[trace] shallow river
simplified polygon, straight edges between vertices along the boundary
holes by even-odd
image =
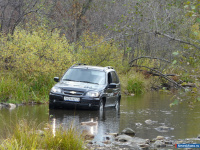
[[[105,133],[117,133],[128,127],[133,129],[136,133],[136,136],[141,138],[150,139],[156,138],[158,135],[164,136],[170,139],[177,139],[196,138],[200,133],[200,108],[199,110],[200,103],[197,103],[198,106],[194,107],[194,109],[189,108],[187,103],[180,104],[171,108],[169,105],[171,102],[170,100],[172,96],[171,95],[155,93],[151,93],[140,96],[126,97],[122,97],[120,108],[120,111],[116,111],[115,109],[111,107],[105,109],[105,113],[101,114],[97,111],[69,110],[56,110],[48,111],[48,105],[30,106],[21,106],[16,108],[12,110],[6,109],[0,109],[0,132],[1,138],[8,133],[17,120],[26,119],[30,121],[35,121],[38,123],[43,123],[50,122],[53,127],[53,132],[55,132],[58,127],[63,126],[61,127],[66,128],[72,125],[83,130],[85,129],[95,135],[94,141],[100,142],[105,140]],[[93,126],[79,125],[83,122],[91,121],[92,120],[97,123]],[[166,132],[161,130],[157,130],[159,126],[166,126],[172,129]],[[147,120],[151,120],[151,124],[144,122]]]

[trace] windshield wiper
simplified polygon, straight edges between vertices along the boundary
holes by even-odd
[[[80,82],[80,81],[73,80],[69,79],[63,79],[63,81],[69,81]]]
[[[78,81],[81,82],[94,84],[99,84],[97,83],[96,83],[88,81]]]

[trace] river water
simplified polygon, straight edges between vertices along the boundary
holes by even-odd
[[[16,123],[19,120],[25,119],[29,121],[33,121],[38,124],[43,123],[50,123],[53,128],[54,133],[58,127],[68,128],[71,125],[76,126],[77,129],[86,130],[91,133],[95,135],[94,141],[98,142],[105,140],[105,135],[108,133],[119,133],[124,129],[128,127],[134,130],[137,137],[148,139],[152,139],[158,136],[163,136],[172,140],[196,138],[200,133],[200,108],[199,110],[200,103],[195,104],[199,106],[197,106],[192,109],[189,107],[187,103],[184,103],[170,107],[171,99],[172,95],[168,95],[167,93],[161,93],[154,92],[146,94],[139,96],[123,96],[121,102],[120,109],[118,111],[111,107],[110,108],[106,108],[103,114],[97,111],[83,110],[53,110],[49,111],[48,105],[21,106],[12,110],[6,109],[0,109],[0,135],[1,137],[5,136]],[[81,122],[87,122],[91,121],[95,122],[93,126],[81,125]],[[166,126],[171,129],[167,131],[163,130],[159,130],[159,126]],[[151,119],[150,123],[146,122]]]

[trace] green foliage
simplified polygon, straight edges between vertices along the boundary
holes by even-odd
[[[134,77],[135,78],[130,78],[128,81],[127,89],[129,93],[133,93],[137,95],[140,94],[142,94],[144,91],[144,80],[143,82],[140,78]]]
[[[8,138],[2,141],[2,144],[0,145],[0,149],[5,150],[13,150],[11,149],[19,150],[24,149],[22,150],[29,149],[33,150],[38,149],[52,149],[59,150],[57,149],[75,150],[79,150],[84,149],[83,146],[84,145],[83,140],[81,136],[75,128],[71,127],[67,129],[58,128],[55,134],[53,133],[53,129],[49,126],[47,130],[42,131],[39,127],[45,125],[37,125],[33,122],[28,122],[24,120],[20,120],[13,131],[14,133]]]
[[[190,83],[194,83],[196,81],[192,78],[191,78],[189,73],[184,73],[180,78],[181,80],[187,83],[190,82]]]
[[[80,43],[75,46],[74,47],[74,43],[69,44],[68,40],[64,36],[60,36],[59,31],[55,31],[51,33],[43,28],[39,27],[41,28],[37,28],[38,31],[27,32],[27,31],[18,29],[10,39],[2,35],[0,42],[0,70],[1,75],[0,90],[0,101],[5,102],[28,102],[32,101],[39,102],[47,102],[50,89],[54,85],[53,76],[61,76],[72,64],[82,62],[91,65],[112,66],[116,68],[124,68],[121,64],[122,56],[118,51],[116,44],[113,42],[102,42],[104,37],[98,37],[97,35],[88,33],[83,36]],[[78,49],[76,54],[75,49]]]
[[[19,79],[14,78],[13,75],[9,74],[1,74],[0,91],[1,94],[0,95],[1,102],[7,102],[8,100],[13,102],[17,102],[19,101],[23,102],[27,102],[31,96],[29,94],[29,88],[27,84],[25,84],[21,81],[19,81]]]
[[[94,34],[90,34],[86,33],[81,37],[80,42],[78,45],[78,50],[76,54],[74,56],[76,57],[76,61],[79,62],[83,62],[87,64],[93,65],[108,66],[113,66],[114,68],[118,68],[122,66],[121,63],[122,58],[122,54],[118,49],[116,43],[115,43],[112,41],[104,41],[104,37],[100,37],[93,33]]]

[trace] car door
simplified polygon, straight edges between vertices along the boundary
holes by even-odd
[[[110,71],[112,72],[108,72],[107,77],[107,79],[108,83],[106,91],[107,95],[106,105],[114,105],[118,94],[119,92],[119,80],[115,72],[116,71]],[[116,87],[112,87],[108,85],[113,84],[115,85],[116,83]]]
[[[112,105],[115,105],[115,103],[119,95],[120,90],[120,86],[119,79],[115,71],[112,71],[111,74],[112,79],[112,83],[116,85],[116,87],[114,88],[112,88],[112,95],[111,93],[112,97]]]

